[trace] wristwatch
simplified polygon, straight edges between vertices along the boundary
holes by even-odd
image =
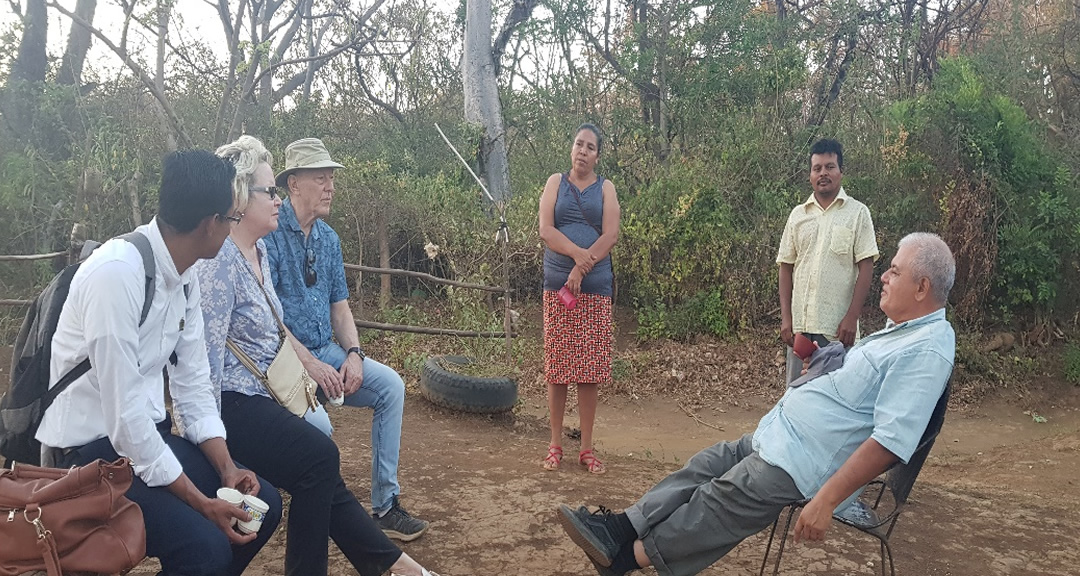
[[[366,357],[362,349],[358,346],[354,346],[346,350],[346,355],[354,353],[359,357],[362,362]]]

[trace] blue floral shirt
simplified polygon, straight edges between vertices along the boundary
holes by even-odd
[[[321,220],[316,220],[306,239],[291,203],[287,198],[279,210],[279,227],[264,238],[274,288],[285,310],[284,321],[295,337],[310,350],[330,344],[333,336],[330,312],[331,304],[348,299],[349,293],[344,272],[342,251],[339,237],[330,226]],[[305,267],[309,248],[315,258],[316,282],[309,288],[305,282]]]
[[[226,346],[226,337],[231,338],[264,372],[276,356],[280,342],[277,325],[266,297],[249,265],[231,238],[227,238],[217,256],[212,260],[199,260],[195,266],[203,292],[201,302],[211,377],[220,399],[220,391],[238,392],[247,395],[270,396],[264,386],[246,369]],[[258,240],[256,246],[264,280],[270,277],[265,242]],[[275,309],[280,316],[282,306],[271,285],[267,283],[266,290]]]

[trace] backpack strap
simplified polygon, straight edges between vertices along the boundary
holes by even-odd
[[[145,295],[139,323],[140,328],[144,323],[150,310],[155,290],[156,274],[156,264],[153,251],[148,237],[141,233],[134,231],[117,237],[135,246],[141,255],[144,267],[145,281]],[[185,287],[185,297],[189,296],[186,284]]]
[[[135,246],[139,252],[143,261],[145,278],[145,295],[140,317],[139,326],[143,325],[151,308],[156,281],[156,264],[153,251],[148,237],[141,233],[133,231],[117,237]],[[91,367],[89,358],[86,358],[67,373],[53,386],[47,392],[43,406],[48,406],[72,383],[87,372]],[[188,285],[184,284],[185,298],[188,298]]]

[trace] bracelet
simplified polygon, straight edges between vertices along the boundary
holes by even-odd
[[[359,346],[355,346],[346,350],[346,356],[353,353],[357,354],[361,361],[365,360],[366,356],[363,351]]]

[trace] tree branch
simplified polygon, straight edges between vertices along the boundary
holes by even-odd
[[[498,34],[493,42],[492,52],[495,69],[495,76],[498,77],[501,71],[501,58],[505,52],[507,44],[516,30],[529,19],[539,0],[514,0],[512,8],[506,17]]]
[[[659,95],[659,89],[653,82],[645,82],[635,78],[633,74],[619,63],[613,54],[604,47],[601,46],[598,39],[587,30],[583,28],[580,31],[588,42],[615,71],[620,76],[631,82],[636,88],[645,93]]]
[[[185,148],[194,147],[194,143],[186,132],[180,119],[176,114],[163,91],[158,89],[153,79],[146,72],[130,55],[126,50],[114,43],[100,31],[78,16],[59,5],[55,0],[51,0],[48,5],[87,29],[97,38],[118,56],[131,71],[136,74],[139,80],[151,93],[161,106],[163,111],[181,146]]]
[[[404,124],[405,120],[401,112],[388,103],[380,99],[371,92],[364,79],[364,74],[359,62],[357,61],[354,65],[356,72],[358,83],[361,89],[369,101],[391,114],[399,123]],[[357,54],[354,59],[359,60],[359,54]]]

